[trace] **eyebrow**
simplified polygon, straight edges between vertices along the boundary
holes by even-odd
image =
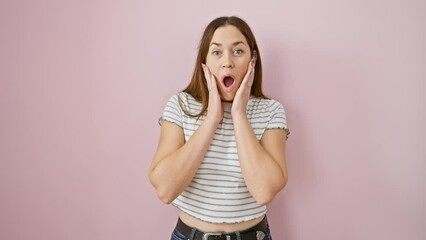
[[[246,44],[242,41],[238,41],[231,44],[234,46],[241,44],[245,45]],[[222,44],[220,43],[213,42],[209,45],[211,46],[214,45],[218,46],[222,46]]]

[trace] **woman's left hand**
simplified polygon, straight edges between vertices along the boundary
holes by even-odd
[[[246,115],[246,112],[248,101],[250,97],[251,89],[254,79],[255,68],[256,60],[256,55],[254,55],[254,56],[250,62],[248,68],[247,72],[238,90],[237,91],[232,104],[231,113],[233,115],[238,114],[242,114]]]

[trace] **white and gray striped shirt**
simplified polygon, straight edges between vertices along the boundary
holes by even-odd
[[[251,195],[248,190],[242,174],[238,157],[231,111],[231,103],[224,103],[224,117],[222,122],[216,130],[215,135],[200,167],[188,187],[172,203],[177,208],[194,217],[210,223],[236,223],[254,219],[266,213],[266,206],[259,205]],[[247,108],[247,117],[258,140],[260,140],[265,130],[277,128],[284,129],[289,133],[286,122],[286,116],[283,106],[278,102],[272,99],[250,98]],[[185,141],[188,140],[204,120],[205,116],[198,118],[186,115],[179,104],[179,97],[185,109],[192,114],[198,114],[202,107],[201,103],[195,100],[190,94],[183,92],[170,98],[159,121],[165,120],[176,124],[184,129]]]

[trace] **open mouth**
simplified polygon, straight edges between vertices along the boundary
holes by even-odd
[[[235,81],[233,77],[231,76],[225,76],[223,80],[223,82],[224,86],[228,88],[232,86],[233,85]]]

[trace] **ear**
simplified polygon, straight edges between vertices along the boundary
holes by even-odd
[[[253,49],[252,53],[253,56],[251,57],[257,59],[257,52],[258,51],[254,50]]]

